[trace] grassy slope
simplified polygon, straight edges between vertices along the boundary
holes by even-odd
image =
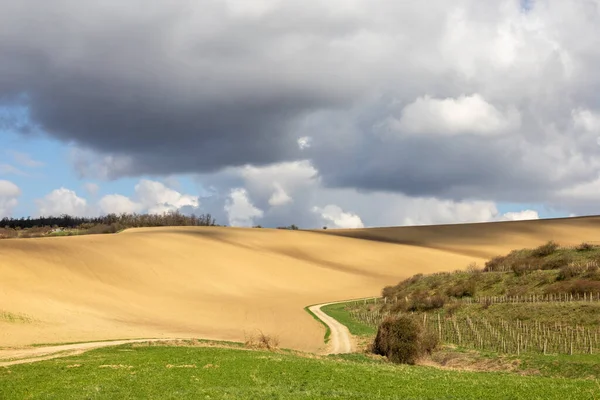
[[[569,380],[495,373],[458,372],[425,367],[394,366],[355,355],[351,357],[307,358],[291,354],[216,348],[120,346],[115,348],[95,350],[81,355],[0,369],[0,399],[31,398],[60,399],[87,398],[139,398],[184,399],[189,398],[238,399],[242,398],[309,399],[342,398],[346,399],[455,398],[469,399],[518,398],[592,398],[598,390],[598,383],[592,380],[573,379]]]
[[[367,336],[376,334],[376,329],[373,327],[362,323],[352,318],[350,314],[346,310],[348,303],[339,303],[330,305],[321,308],[324,312],[338,321],[347,327],[352,335],[361,336]]]
[[[508,272],[484,272],[480,270],[460,271],[427,275],[416,275],[393,286],[386,287],[382,292],[389,302],[382,308],[391,311],[409,310],[414,311],[426,311],[432,308],[434,312],[439,312],[437,308],[429,305],[434,299],[445,303],[444,310],[451,308],[454,313],[466,315],[477,315],[489,318],[502,318],[508,320],[529,320],[534,319],[540,322],[552,322],[557,321],[574,325],[597,326],[600,321],[600,303],[571,302],[493,304],[488,307],[481,304],[464,304],[458,309],[451,299],[455,297],[486,297],[495,296],[526,297],[532,295],[543,296],[549,294],[562,296],[572,295],[584,300],[583,293],[598,295],[600,291],[600,247],[594,247],[586,251],[579,251],[575,249],[558,249],[546,255],[536,255],[536,249],[525,249],[514,251],[507,256],[495,258],[486,264],[486,268],[499,268]]]

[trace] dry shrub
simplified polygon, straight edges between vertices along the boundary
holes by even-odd
[[[395,293],[396,288],[393,286],[387,286],[382,289],[382,297],[385,298],[393,298]]]
[[[552,258],[544,261],[541,266],[541,269],[545,270],[558,269],[562,268],[570,264],[573,260],[569,255],[565,254]]]
[[[547,287],[545,292],[549,294],[565,294],[582,295],[585,293],[600,293],[600,282],[596,281],[592,281],[577,279],[579,280],[564,281],[555,283]]]
[[[460,281],[448,288],[447,287],[446,294],[447,296],[456,298],[469,297],[473,297],[476,292],[476,284],[472,279],[467,281]]]
[[[437,337],[426,333],[421,324],[416,318],[408,315],[401,315],[399,316],[391,316],[385,319],[380,325],[375,339],[372,346],[372,352],[375,354],[385,356],[392,362],[413,365],[423,354],[432,352],[437,347]]]
[[[18,233],[15,229],[7,228],[0,228],[0,239],[3,239],[14,238],[18,237]]]
[[[507,257],[505,256],[496,256],[486,262],[484,268],[484,272],[505,272],[508,268],[506,265],[506,261]]]
[[[245,346],[250,348],[257,349],[266,349],[270,351],[277,349],[279,345],[279,340],[277,336],[264,334],[261,330],[257,335],[252,334],[246,337]]]
[[[20,236],[20,237],[25,238],[30,238],[41,237],[46,236],[49,232],[53,231],[51,227],[44,226],[46,227],[34,227],[22,230]]]
[[[600,292],[600,282],[593,281],[579,280],[574,280],[570,288],[570,292],[573,294],[578,294],[582,295],[585,293],[589,293],[591,292],[596,293]]]
[[[588,263],[586,266],[586,271],[584,276],[583,277],[588,279],[595,280],[600,280],[600,269],[596,261],[595,261]]]
[[[481,270],[476,262],[473,262],[469,264],[466,269],[466,272],[474,274],[475,273],[481,272]]]
[[[537,270],[542,268],[543,261],[538,258],[534,257],[525,257],[514,261],[511,266],[511,269],[515,276],[522,276],[533,271]]]
[[[427,354],[430,355],[438,348],[439,344],[439,339],[438,334],[432,331],[424,331],[422,338],[422,351]]]
[[[423,276],[422,272],[411,277],[404,281],[405,284],[411,285],[416,283],[423,278],[424,274]]]
[[[582,243],[576,247],[576,250],[579,251],[583,252],[584,251],[588,251],[593,250],[594,246],[588,243],[584,242]]]
[[[558,281],[568,280],[581,275],[585,272],[586,269],[585,266],[578,264],[569,264],[561,267],[557,276],[556,279]]]
[[[395,310],[393,311],[428,311],[443,308],[447,300],[447,297],[442,295],[438,294],[431,296],[421,292],[417,292],[407,301],[405,300],[397,302],[400,304],[394,306]]]
[[[393,313],[404,312],[408,311],[412,303],[408,301],[405,299],[399,299],[397,302],[393,303],[390,307],[390,311]]]
[[[559,246],[558,244],[552,241],[548,241],[547,243],[538,247],[534,249],[531,253],[534,257],[536,257],[540,258],[548,256],[552,254],[557,250],[558,250]]]
[[[108,234],[120,232],[119,231],[124,228],[119,224],[117,223],[113,223],[109,225],[105,224],[100,224],[92,226],[86,230],[86,234]]]

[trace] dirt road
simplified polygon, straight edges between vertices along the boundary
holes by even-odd
[[[0,350],[0,367],[4,367],[18,364],[29,363],[55,358],[80,354],[93,349],[132,343],[139,343],[163,341],[167,342],[179,339],[132,339],[127,340],[100,341],[49,346],[25,348],[17,349],[8,349]],[[311,306],[309,309],[320,319],[328,325],[331,331],[329,346],[328,345],[327,354],[333,354],[348,353],[352,352],[354,346],[348,328],[322,311],[321,307],[341,302],[334,302]]]
[[[315,315],[329,326],[331,332],[330,337],[329,348],[327,352],[329,354],[351,353],[354,348],[350,333],[347,327],[325,313],[320,309],[323,307],[332,304],[336,304],[341,302],[332,302],[309,307],[309,310],[315,314]]]
[[[46,360],[54,358],[80,354],[86,351],[98,348],[121,345],[131,343],[141,343],[177,340],[175,339],[133,339],[131,340],[120,340],[80,343],[61,345],[28,348],[0,350],[0,360],[11,360],[9,361],[0,361],[0,367]]]

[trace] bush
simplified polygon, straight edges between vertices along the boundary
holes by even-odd
[[[265,334],[260,330],[257,336],[251,334],[251,335],[246,338],[245,342],[245,346],[250,348],[257,349],[266,349],[270,351],[277,349],[279,345],[279,341],[278,337]]]
[[[570,264],[564,266],[560,269],[556,279],[558,281],[567,280],[580,275],[584,273],[586,267],[579,265],[574,264]]]
[[[576,250],[579,251],[588,251],[593,250],[594,246],[588,243],[584,242],[582,243],[576,247]]]
[[[388,317],[380,324],[377,334],[373,343],[372,350],[374,354],[385,356],[392,362],[406,364],[414,364],[426,350],[424,348],[424,335],[422,326],[415,318],[407,315],[402,315],[395,317]],[[425,347],[431,347],[429,344]]]
[[[586,268],[586,272],[584,276],[585,278],[593,280],[600,280],[600,269],[598,266],[598,262],[594,261],[587,264]]]
[[[557,257],[546,260],[542,263],[541,268],[544,270],[559,269],[564,267],[568,265],[572,262],[572,258],[569,256],[565,254],[564,254]]]
[[[600,282],[592,281],[581,280],[577,280],[572,282],[570,289],[570,293],[583,295],[585,293],[600,293]]]
[[[381,293],[383,298],[388,298],[390,299],[394,297],[395,293],[395,287],[393,286],[387,286],[382,289],[382,293]]]
[[[480,272],[481,272],[481,270],[476,262],[473,262],[469,264],[466,269],[467,272],[473,274]]]
[[[444,296],[437,294],[432,296],[428,296],[420,293],[413,296],[407,305],[405,302],[404,311],[428,311],[443,308],[446,302],[447,298]]]
[[[408,285],[411,285],[416,283],[422,279],[424,275],[421,273],[417,273],[419,274],[414,275],[403,282],[404,283]]]
[[[532,257],[528,257],[521,259],[517,260],[511,265],[511,269],[516,276],[522,276],[525,274],[538,269],[541,269],[543,263],[539,259]]]
[[[465,297],[473,297],[476,292],[476,286],[474,281],[464,281],[458,282],[446,290],[446,295],[450,297],[460,298]]]
[[[533,250],[531,254],[535,257],[542,258],[540,257],[545,257],[554,253],[558,248],[558,244],[552,241],[550,241],[545,244],[540,246]]]
[[[117,223],[113,223],[109,225],[103,224],[96,225],[91,227],[84,232],[87,234],[109,234],[116,233],[122,229],[122,227]]]
[[[14,238],[18,237],[18,233],[15,229],[7,228],[0,228],[0,239]]]
[[[436,350],[439,344],[439,337],[437,333],[430,331],[425,331],[422,337],[422,344],[421,348],[423,353],[427,353],[429,355],[431,355],[435,349]]]
[[[503,272],[507,270],[506,263],[506,257],[504,256],[496,256],[485,263],[484,268],[484,272]]]
[[[554,284],[547,287],[545,291],[548,294],[571,294],[575,295],[579,294],[582,295],[585,293],[600,293],[600,282],[596,281],[577,280],[567,281],[558,282]]]

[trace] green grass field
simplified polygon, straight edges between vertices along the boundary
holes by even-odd
[[[0,398],[5,399],[101,399],[243,399],[250,398],[273,399],[414,399],[591,399],[600,397],[600,387],[597,381],[581,379],[562,379],[501,373],[463,372],[444,370],[428,367],[396,366],[359,355],[321,357],[296,355],[288,352],[271,352],[205,347],[123,346],[95,350],[77,356],[0,368]]]

